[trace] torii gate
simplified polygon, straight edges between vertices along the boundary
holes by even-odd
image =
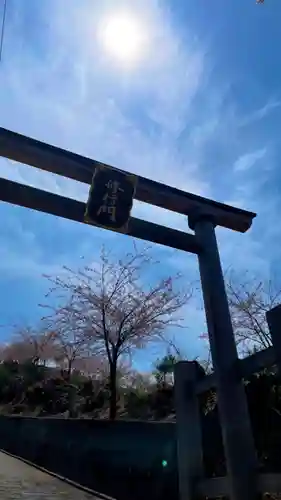
[[[233,500],[252,500],[252,482],[256,466],[256,456],[243,385],[236,373],[237,354],[214,227],[219,226],[245,233],[251,226],[255,214],[182,191],[148,179],[138,176],[134,196],[138,200],[188,216],[188,224],[194,235],[135,218],[130,219],[127,232],[131,236],[198,255],[201,280],[210,345],[217,385],[218,402],[228,469]],[[113,168],[90,159],[15,133],[0,127],[0,155],[9,159],[88,184],[92,183],[93,174],[98,167]],[[85,203],[8,180],[0,178],[0,199],[5,202],[44,212],[75,221],[84,222]],[[132,175],[117,169],[112,169],[116,172]]]

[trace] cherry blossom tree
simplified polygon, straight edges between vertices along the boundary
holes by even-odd
[[[141,349],[151,342],[162,340],[169,327],[181,325],[182,318],[178,315],[182,308],[191,299],[192,290],[181,290],[179,276],[161,278],[157,280],[153,279],[153,273],[156,269],[156,263],[151,259],[148,249],[139,252],[135,246],[134,251],[117,260],[111,255],[102,249],[99,263],[76,271],[66,268],[61,276],[54,277],[46,276],[52,283],[50,295],[58,294],[65,297],[64,305],[52,308],[52,315],[50,319],[54,327],[54,331],[64,332],[67,337],[77,335],[80,351],[86,351],[97,356],[104,356],[107,360],[109,369],[110,403],[110,418],[115,420],[117,408],[117,370],[121,359],[129,359],[136,349]],[[145,280],[145,274],[149,270],[149,276]]]
[[[73,369],[79,369],[83,371],[93,370],[95,365],[97,366],[96,360],[93,356],[93,347],[94,343],[88,334],[83,317],[80,318],[75,308],[77,304],[75,296],[71,296],[64,304],[59,307],[54,307],[44,306],[51,310],[51,314],[43,319],[52,335],[53,343],[53,358],[57,366],[59,366],[66,380],[69,380]]]
[[[281,288],[275,280],[261,280],[246,273],[243,277],[230,273],[226,280],[226,284],[233,326],[237,344],[240,351],[246,355],[258,350],[264,349],[271,346],[271,339],[265,315],[268,310],[274,307],[281,302]]]
[[[52,359],[54,355],[53,342],[53,333],[41,328],[37,329],[29,327],[15,327],[15,331],[9,343],[2,347],[1,351],[1,355],[4,359],[17,361],[20,363],[30,360],[33,364],[43,363],[43,364]]]
[[[234,333],[238,351],[242,356],[246,356],[260,350],[270,347],[272,344],[271,338],[266,319],[266,312],[281,303],[281,287],[276,280],[265,279],[261,280],[247,272],[242,276],[229,270],[225,277],[226,288],[231,316]],[[204,332],[200,337],[206,344],[208,355],[205,361],[208,371],[211,366],[211,359],[209,347],[208,334]]]

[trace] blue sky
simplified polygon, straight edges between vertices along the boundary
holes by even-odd
[[[0,125],[4,127],[182,189],[257,212],[258,216],[251,231],[243,235],[221,229],[217,231],[224,268],[231,266],[242,275],[246,269],[259,276],[278,276],[281,238],[279,219],[281,204],[279,189],[281,178],[278,159],[281,152],[279,133],[281,122],[281,72],[280,33],[281,3],[277,0],[265,0],[264,5],[256,5],[255,0],[119,0],[8,0],[7,20],[2,61],[0,65]],[[0,207],[1,227],[0,266],[0,318],[2,339],[8,339],[11,323],[35,323],[42,313],[36,305],[43,300],[46,286],[41,273],[57,273],[61,265],[78,266],[82,254],[88,261],[97,259],[102,243],[121,252],[130,248],[131,241],[128,237],[62,220],[2,203]],[[126,69],[106,53],[96,36],[101,21],[119,10],[128,11],[146,27],[149,43],[147,52],[137,65]],[[88,187],[0,158],[1,176],[83,200],[87,198]],[[179,342],[190,356],[202,355],[202,346],[197,337],[205,328],[204,316],[195,300],[185,312],[188,329],[180,334]],[[198,278],[196,257],[155,246],[154,250],[166,273],[184,272],[187,282]],[[187,231],[185,217],[135,202],[133,215]],[[147,367],[155,353],[145,354],[137,357],[139,366]]]

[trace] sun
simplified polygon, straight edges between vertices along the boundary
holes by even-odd
[[[139,61],[142,56],[143,56],[146,42],[146,37],[145,28],[137,18],[130,14],[122,12],[123,13],[116,13],[105,19],[101,26],[100,35],[100,39],[107,52],[114,58],[125,64],[133,64]]]

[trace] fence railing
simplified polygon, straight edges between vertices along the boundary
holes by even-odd
[[[177,427],[177,445],[180,500],[195,500],[209,498],[230,497],[229,476],[209,478],[205,477],[203,458],[203,445],[200,412],[198,396],[208,390],[216,388],[216,377],[215,372],[198,381],[197,376],[196,363],[183,361],[177,364],[175,368],[175,396]],[[242,379],[271,366],[276,365],[280,375],[281,373],[281,304],[266,313],[267,320],[272,341],[272,346],[264,350],[237,361],[237,366],[232,367],[238,382]],[[261,474],[257,472],[253,482],[257,499],[263,493],[281,493],[281,474]],[[245,478],[245,487],[249,482],[249,478]]]

